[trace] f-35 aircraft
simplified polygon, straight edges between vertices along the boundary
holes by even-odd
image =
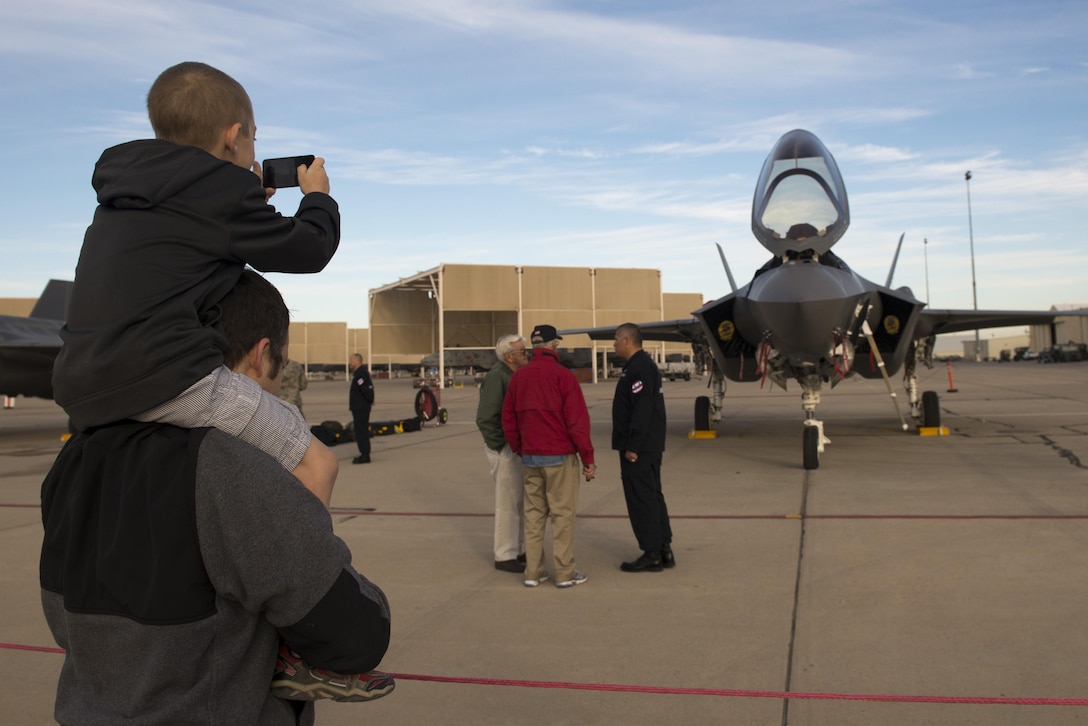
[[[21,395],[51,399],[53,395],[51,380],[54,360],[62,344],[59,332],[66,319],[68,297],[72,282],[51,279],[28,317],[0,315],[0,394],[10,396]]]
[[[771,381],[784,389],[791,378],[801,386],[804,417],[802,444],[804,469],[816,469],[828,439],[815,413],[824,384],[833,387],[850,375],[884,379],[894,400],[890,376],[904,369],[912,416],[928,427],[940,426],[939,400],[935,391],[918,395],[916,368],[919,362],[931,367],[935,335],[974,329],[1054,322],[1055,312],[951,310],[926,310],[908,287],[891,288],[899,247],[884,285],[860,277],[830,250],[847,230],[850,220],[846,189],[834,158],[816,136],[805,130],[793,130],[779,139],[764,164],[754,192],[751,227],[755,236],[773,255],[748,284],[738,289],[720,246],[718,250],[733,291],[693,312],[694,318],[640,323],[644,339],[692,343],[696,360],[712,358],[712,397],[698,397],[695,406],[695,429],[708,430],[721,419],[726,378],[735,381]],[[586,333],[594,341],[613,338],[615,326],[559,331],[564,334]],[[909,428],[900,413],[903,429]]]

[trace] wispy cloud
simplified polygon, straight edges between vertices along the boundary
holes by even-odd
[[[579,3],[568,0],[333,0],[302,14],[296,2],[44,0],[0,5],[0,57],[13,72],[0,87],[3,130],[20,173],[0,181],[0,197],[10,210],[0,250],[35,278],[74,267],[78,242],[94,208],[89,166],[105,146],[150,133],[142,104],[156,73],[179,60],[202,59],[239,77],[255,99],[260,155],[314,152],[326,157],[335,196],[345,211],[345,241],[329,269],[317,277],[284,277],[300,315],[325,318],[326,291],[338,299],[444,261],[502,261],[525,264],[617,264],[617,249],[633,253],[629,265],[664,269],[668,289],[720,293],[724,284],[713,243],[722,241],[740,279],[768,256],[748,230],[752,189],[763,159],[779,136],[792,128],[809,128],[823,139],[845,173],[854,224],[839,246],[855,269],[880,278],[901,231],[909,233],[902,274],[917,288],[921,239],[929,237],[934,281],[960,291],[967,235],[964,171],[971,169],[976,236],[986,255],[1008,252],[987,269],[988,285],[1013,285],[1026,303],[1032,278],[1037,298],[1067,295],[1050,281],[1083,277],[1079,225],[1088,191],[1088,157],[1079,30],[1088,22],[1088,4],[1029,4],[1000,0],[990,13],[908,2],[767,3],[735,8],[711,3]],[[286,212],[295,198],[286,190],[275,199]],[[1029,257],[1012,283],[1017,253]],[[1045,260],[1062,264],[1060,274],[1045,272]]]
[[[779,69],[781,82],[799,82],[822,75],[839,77],[856,73],[859,59],[855,54],[832,45],[718,34],[663,24],[561,9],[553,3],[527,1],[523,2],[493,3],[486,0],[404,0],[396,3],[373,2],[363,4],[369,12],[396,15],[418,22],[429,23],[478,35],[502,36],[507,42],[528,43],[550,48],[552,54],[577,54],[571,60],[581,61],[587,59],[655,69],[658,74],[678,70],[700,79],[710,78],[746,83],[758,67],[764,83]]]
[[[960,63],[952,68],[950,72],[950,76],[959,80],[973,80],[990,77],[994,74],[987,72],[983,72],[972,65],[968,63]]]

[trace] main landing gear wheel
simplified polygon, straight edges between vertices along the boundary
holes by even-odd
[[[805,470],[813,470],[819,468],[819,458],[820,432],[816,426],[805,425],[803,429],[803,466]]]
[[[941,423],[941,417],[938,394],[934,391],[925,391],[922,395],[922,419],[924,427],[940,427]]]
[[[694,428],[698,431],[707,431],[711,430],[710,421],[710,399],[706,396],[700,396],[695,399]]]

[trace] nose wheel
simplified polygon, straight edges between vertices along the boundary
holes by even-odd
[[[804,421],[802,442],[803,456],[803,466],[805,470],[813,470],[819,468],[819,460],[824,448],[831,441],[824,434],[822,421],[815,419],[815,410],[820,401],[820,395],[818,390],[808,389],[802,393],[802,405],[806,417]]]
[[[823,452],[825,444],[831,443],[829,439],[823,435],[823,422],[812,419],[804,420],[803,435],[803,467],[807,470],[818,469],[820,456]]]

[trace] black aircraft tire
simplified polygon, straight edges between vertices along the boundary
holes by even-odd
[[[418,417],[425,422],[433,419],[439,414],[439,408],[436,397],[433,391],[426,387],[419,389],[415,399],[415,411]]]
[[[922,397],[923,427],[939,427],[941,424],[941,417],[938,394],[934,391],[924,391]]]
[[[706,396],[700,396],[695,399],[694,427],[698,431],[706,431],[711,430],[710,421],[710,399]]]
[[[803,466],[805,470],[813,470],[819,468],[819,429],[815,426],[811,426],[805,425],[803,431]]]

